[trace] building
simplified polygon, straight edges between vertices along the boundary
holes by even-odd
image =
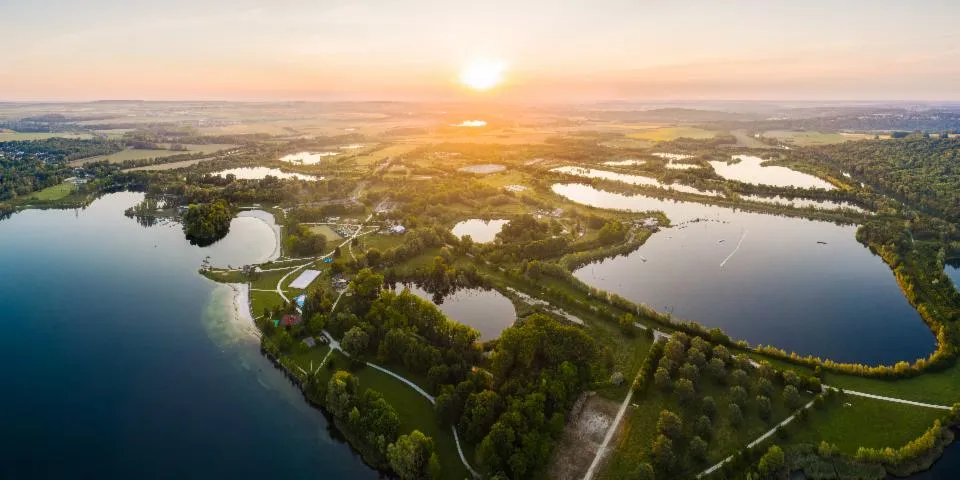
[[[289,327],[300,324],[302,320],[300,316],[295,314],[288,314],[283,316],[280,322],[283,326]]]
[[[404,234],[406,230],[406,228],[402,225],[395,225],[389,228],[390,233],[395,234]]]

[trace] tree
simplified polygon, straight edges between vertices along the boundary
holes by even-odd
[[[475,441],[478,441],[484,437],[496,420],[500,412],[501,402],[499,395],[495,392],[491,390],[485,390],[479,393],[473,393],[467,399],[464,412],[461,418],[461,426],[466,437]]]
[[[360,325],[353,327],[346,332],[341,343],[343,350],[352,357],[357,358],[361,356],[366,350],[369,344],[369,337],[365,330]]]
[[[691,401],[692,401],[695,395],[695,389],[693,384],[688,378],[682,378],[676,382],[674,389],[679,401],[682,405],[686,405]]]
[[[359,385],[357,379],[347,371],[337,371],[328,382],[326,398],[326,406],[335,417],[343,418],[350,412],[355,405],[355,398]]]
[[[662,410],[659,415],[657,426],[657,432],[673,440],[678,440],[682,433],[682,421],[676,414],[668,410]]]
[[[772,445],[761,458],[758,464],[758,469],[762,478],[769,479],[778,478],[783,475],[786,466],[785,455],[782,449],[776,445]]]
[[[379,296],[384,280],[383,276],[375,273],[367,267],[359,271],[349,285],[349,289],[352,294],[352,300],[356,308],[355,313],[362,316],[366,314],[374,300]]]
[[[792,409],[798,408],[801,404],[802,400],[796,387],[792,385],[787,385],[784,389],[783,394],[784,400],[787,406]]]
[[[706,369],[709,375],[718,380],[722,380],[725,376],[726,370],[726,365],[724,361],[719,358],[715,357],[708,362]]]
[[[757,391],[762,395],[768,397],[772,397],[775,391],[773,384],[766,378],[762,378],[758,380],[757,387]]]
[[[729,407],[729,418],[730,424],[734,426],[738,426],[742,423],[743,417],[742,412],[740,406],[735,403],[730,403],[728,409]]]
[[[430,479],[433,480],[439,480],[442,476],[442,467],[439,458],[438,454],[435,452],[431,454],[428,464],[427,472]]]
[[[636,467],[631,474],[631,480],[655,480],[655,474],[653,469],[650,464],[645,462],[640,462]]]
[[[675,460],[673,449],[673,442],[667,436],[660,434],[654,441],[651,448],[651,452],[655,463],[663,470],[668,471],[671,469]]]
[[[706,458],[708,447],[707,442],[703,440],[700,436],[695,436],[690,442],[688,447],[690,453],[692,457],[698,461],[702,461]]]
[[[387,447],[387,460],[394,471],[402,480],[415,480],[425,478],[425,474],[434,450],[433,440],[418,430],[415,430],[408,435],[402,435],[393,443]]]
[[[664,356],[672,361],[676,366],[684,362],[686,354],[686,350],[684,344],[675,337],[668,341],[664,348]]]
[[[706,415],[701,415],[697,420],[694,426],[694,430],[697,435],[703,438],[708,439],[713,436],[713,427],[711,419]]]
[[[710,418],[714,420],[717,410],[716,402],[712,396],[705,396],[701,402],[701,408],[704,414]]]
[[[771,402],[769,397],[762,395],[758,395],[756,400],[757,404],[758,412],[761,418],[765,420],[769,420],[771,416],[772,412],[771,406]]]
[[[656,371],[654,377],[656,385],[663,390],[669,390],[672,386],[672,380],[669,371],[663,367],[659,367]]]
[[[629,313],[625,313],[619,317],[618,322],[620,327],[623,332],[629,336],[632,336],[635,332],[636,327],[635,326],[636,320],[634,316]]]
[[[731,401],[739,406],[743,407],[746,403],[747,399],[747,392],[743,387],[739,386],[735,386],[730,389],[730,393]]]
[[[731,384],[743,387],[746,387],[749,383],[749,378],[747,374],[743,369],[737,369],[732,372],[731,377]]]
[[[691,363],[686,363],[680,367],[679,373],[681,377],[687,379],[696,384],[699,378],[699,368],[695,365]]]

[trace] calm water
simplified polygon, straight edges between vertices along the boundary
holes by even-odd
[[[497,235],[508,222],[508,220],[498,219],[489,220],[473,219],[458,222],[452,229],[452,233],[459,238],[469,235],[474,242],[481,243],[486,243],[494,241]]]
[[[734,155],[733,159],[739,159],[739,163],[731,164],[720,161],[710,161],[709,163],[718,175],[726,179],[750,183],[784,187],[817,188],[831,190],[835,188],[832,184],[812,175],[800,172],[781,166],[765,166],[761,165],[764,160],[756,156],[742,155]]]
[[[434,302],[433,295],[421,288],[414,285],[403,285],[414,294],[424,299],[435,303],[444,314],[453,320],[472,327],[481,333],[481,340],[488,340],[499,337],[500,333],[514,323],[516,319],[516,311],[511,301],[496,290],[470,289],[460,289],[442,298],[441,302]]]
[[[719,196],[720,194],[714,191],[703,191],[687,185],[677,184],[664,184],[655,178],[639,175],[625,174],[603,170],[570,166],[553,168],[551,171],[588,178],[601,179],[621,182],[632,185],[637,185],[650,186],[687,193],[709,196]]]
[[[326,157],[335,156],[339,154],[339,152],[323,151],[325,152],[301,152],[285,155],[280,158],[280,161],[296,164],[307,165],[313,165],[321,163],[322,159]]]
[[[267,176],[271,176],[282,179],[296,179],[310,181],[322,180],[324,178],[316,176],[287,172],[275,168],[261,167],[239,167],[225,170],[214,173],[214,175],[225,177],[232,174],[238,179],[257,180],[266,178]]]
[[[855,227],[815,221],[744,212],[726,208],[605,192],[586,185],[554,185],[554,192],[581,203],[598,207],[638,211],[664,210],[674,226],[653,235],[641,248],[631,254],[587,265],[574,273],[583,281],[683,319],[696,321],[710,327],[720,327],[736,339],[744,339],[753,344],[770,344],[790,351],[864,363],[890,363],[926,356],[935,348],[935,338],[903,296],[889,268],[855,240]]]
[[[844,209],[862,213],[866,211],[855,205],[845,202],[839,202],[823,200],[816,200],[804,198],[789,198],[777,196],[741,195],[740,198],[747,201],[782,205],[797,208],[813,207],[825,210],[835,210]]]
[[[951,265],[949,262],[945,267],[945,271],[948,277],[953,281],[955,286],[960,290],[960,259],[954,259]]]
[[[601,164],[609,166],[636,166],[645,164],[646,162],[645,160],[629,159],[613,161],[606,161]]]
[[[145,228],[121,213],[143,197],[135,193],[117,193],[102,198],[83,211],[26,211],[0,223],[0,289],[4,314],[0,320],[0,375],[5,387],[0,399],[0,478],[377,478],[346,445],[332,439],[323,415],[305,404],[296,389],[259,354],[256,341],[234,319],[231,289],[203,279],[195,270],[208,253],[215,264],[244,264],[268,258],[274,248],[272,231],[257,218],[236,219],[227,238],[205,249],[189,245],[176,223]]]

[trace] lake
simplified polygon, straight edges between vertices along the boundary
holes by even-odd
[[[636,166],[646,164],[646,160],[626,159],[625,160],[611,161],[606,161],[601,164],[608,166]]]
[[[616,181],[632,185],[650,186],[670,190],[687,193],[709,196],[720,196],[720,193],[713,191],[704,191],[687,185],[677,184],[664,184],[655,178],[639,175],[625,174],[603,170],[570,166],[553,168],[549,171],[588,178]]]
[[[330,432],[323,414],[305,404],[298,390],[259,353],[258,342],[250,333],[250,325],[235,320],[232,289],[201,277],[196,270],[208,254],[215,265],[240,265],[267,259],[274,251],[274,234],[265,222],[252,217],[234,219],[228,236],[205,249],[190,245],[176,222],[144,227],[122,213],[143,198],[141,193],[114,193],[101,198],[83,210],[23,211],[0,223],[0,290],[5,313],[0,320],[0,376],[5,384],[0,400],[3,461],[0,465],[1,478],[377,478],[377,474]]]
[[[433,295],[422,288],[411,284],[401,285],[401,288],[409,288],[411,292],[424,299],[432,302],[449,318],[459,323],[471,326],[480,332],[482,341],[497,338],[503,330],[511,326],[516,320],[516,311],[511,301],[496,290],[486,290],[478,288],[466,289],[459,289],[436,302]]]
[[[508,224],[508,220],[498,219],[489,220],[473,219],[458,222],[452,229],[452,233],[459,238],[469,235],[474,242],[481,243],[487,243],[492,242],[496,239],[496,234],[500,232],[504,225]]]
[[[304,165],[312,165],[319,164],[323,158],[338,155],[340,152],[323,151],[325,152],[300,152],[283,156],[278,160],[290,163]]]
[[[796,208],[812,207],[824,210],[838,210],[842,209],[854,211],[860,213],[865,213],[866,211],[860,207],[846,202],[840,202],[802,198],[789,198],[778,196],[740,195],[741,199],[747,201],[781,205]]]
[[[746,212],[721,207],[604,192],[586,184],[554,184],[553,192],[579,203],[602,208],[632,211],[663,211],[674,225],[651,236],[641,248],[628,255],[611,258],[582,267],[573,273],[584,282],[686,320],[693,320],[709,327],[719,327],[732,336],[756,344],[768,344],[803,354],[813,354],[841,361],[888,364],[927,356],[935,347],[934,336],[902,295],[889,267],[855,240],[855,227],[795,218]]]
[[[761,164],[765,161],[759,157],[747,155],[733,155],[732,160],[740,160],[734,164],[721,161],[710,161],[709,163],[717,174],[725,179],[739,181],[746,183],[758,184],[782,187],[817,188],[829,190],[836,189],[833,185],[815,176],[793,170],[789,168],[780,166],[765,166]]]
[[[323,177],[286,172],[276,168],[260,167],[239,167],[216,172],[213,174],[221,177],[225,177],[229,175],[234,175],[237,179],[256,180],[264,179],[268,176],[275,177],[281,179],[296,179],[310,181],[322,180]]]

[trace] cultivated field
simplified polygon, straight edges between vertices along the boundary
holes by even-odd
[[[236,147],[236,145],[226,144],[206,144],[202,145],[185,145],[186,151],[171,150],[165,149],[126,149],[116,153],[85,158],[73,161],[70,165],[82,165],[88,163],[102,161],[106,160],[111,163],[118,163],[129,160],[137,160],[159,158],[198,152],[208,154]]]
[[[647,130],[629,134],[629,138],[652,141],[668,141],[680,138],[707,139],[715,137],[718,132],[691,127],[678,126],[674,127],[665,127]]]

